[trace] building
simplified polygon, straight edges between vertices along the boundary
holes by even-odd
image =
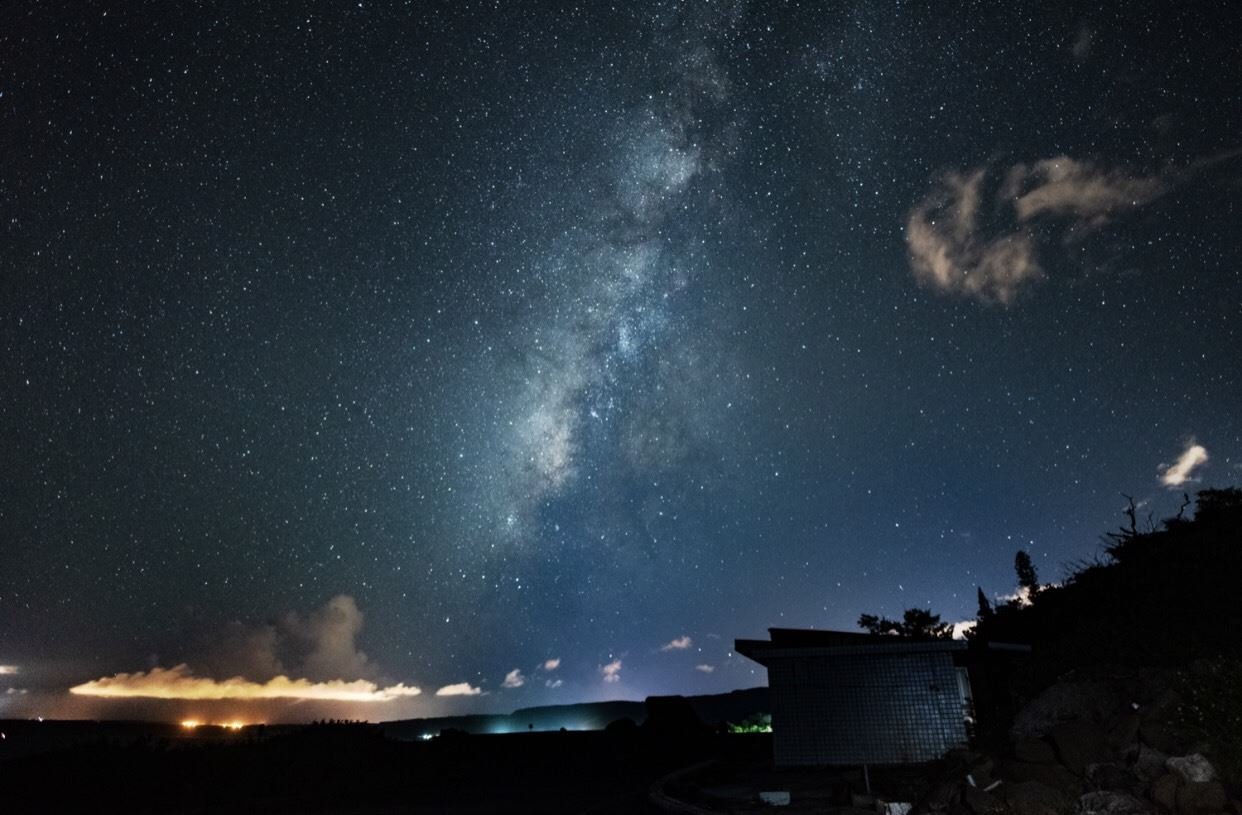
[[[981,685],[986,696],[996,656],[1029,648],[941,639],[916,640],[851,632],[769,628],[770,640],[736,640],[734,650],[767,667],[771,702],[775,760],[777,766],[897,764],[936,760],[952,748],[968,746],[973,734],[976,688]]]

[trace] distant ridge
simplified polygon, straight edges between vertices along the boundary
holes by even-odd
[[[381,728],[386,736],[397,739],[412,740],[434,736],[449,729],[478,734],[560,730],[601,730],[614,720],[628,718],[639,724],[646,718],[646,701],[611,701],[521,708],[509,714],[486,714],[401,720],[381,723]],[[742,720],[754,714],[770,712],[768,687],[758,687],[725,693],[685,697],[701,720],[709,724]]]

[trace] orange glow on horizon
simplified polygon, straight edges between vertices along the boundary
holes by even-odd
[[[215,727],[233,731],[239,731],[250,726],[263,724],[262,722],[254,723],[237,720],[233,720],[215,723],[205,722],[195,719],[187,719],[180,722],[180,726],[184,729],[192,731],[202,727]]]

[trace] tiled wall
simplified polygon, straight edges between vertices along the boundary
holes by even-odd
[[[768,666],[777,765],[875,764],[918,762],[936,759],[953,747],[966,745],[966,701],[950,652],[921,652],[802,657],[773,659]]]

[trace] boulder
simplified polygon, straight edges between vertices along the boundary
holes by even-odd
[[[1076,775],[1083,775],[1088,765],[1094,763],[1103,763],[1109,761],[1111,754],[1105,734],[1100,728],[1085,720],[1077,720],[1056,725],[1050,733],[1051,739],[1062,764]]]
[[[998,767],[997,776],[1008,782],[1036,781],[1061,792],[1069,799],[1076,798],[1081,791],[1080,779],[1060,764],[1039,764],[1011,761],[1001,763]]]
[[[1034,738],[1023,738],[1016,741],[1014,745],[1014,755],[1019,761],[1033,763],[1051,764],[1056,762],[1056,754],[1051,744],[1042,739]]]
[[[969,770],[969,774],[974,780],[976,785],[980,787],[986,787],[992,782],[995,769],[995,762],[989,758],[985,758],[973,766]]]
[[[963,798],[967,806],[977,815],[993,815],[1005,811],[1005,805],[1001,800],[983,789],[967,786]]]
[[[1127,793],[1108,791],[1094,791],[1081,796],[1075,804],[1074,811],[1077,815],[1150,815],[1153,811],[1152,807],[1146,802]]]
[[[1140,786],[1139,780],[1135,774],[1128,769],[1117,764],[1109,763],[1095,763],[1087,766],[1085,775],[1089,786],[1095,791],[1112,791],[1134,793]]]
[[[1068,808],[1071,799],[1059,791],[1037,781],[1025,781],[1017,783],[1004,785],[998,790],[1014,815],[1058,815]]]
[[[1166,765],[1169,770],[1176,773],[1185,781],[1199,783],[1212,781],[1216,779],[1216,773],[1214,767],[1202,754],[1195,753],[1184,756],[1167,758]]]
[[[1227,801],[1226,791],[1221,783],[1217,781],[1196,782],[1192,781],[1181,784],[1178,789],[1176,799],[1177,811],[1186,815],[1206,815],[1210,813],[1221,813],[1226,811]]]
[[[1119,708],[1118,698],[1108,686],[1101,682],[1083,681],[1059,681],[1033,699],[1019,711],[1010,730],[1011,739],[1046,736],[1057,723],[1073,719],[1100,721]]]
[[[1160,751],[1145,745],[1140,745],[1134,757],[1132,767],[1139,777],[1151,780],[1158,778],[1166,773],[1168,756]]]
[[[1140,716],[1139,738],[1145,743],[1165,753],[1184,753],[1188,745],[1184,736],[1176,725],[1178,708],[1182,700],[1174,691],[1164,691],[1152,705],[1142,710]]]
[[[1168,773],[1152,782],[1149,794],[1152,799],[1164,809],[1171,812],[1177,809],[1177,795],[1180,779],[1176,774]]]
[[[958,784],[954,780],[934,787],[923,799],[921,808],[930,811],[941,811],[945,810],[954,802],[958,800],[959,794]]]
[[[1110,748],[1116,753],[1123,753],[1132,745],[1138,741],[1141,720],[1137,713],[1132,712],[1120,716],[1108,731],[1108,740]]]

